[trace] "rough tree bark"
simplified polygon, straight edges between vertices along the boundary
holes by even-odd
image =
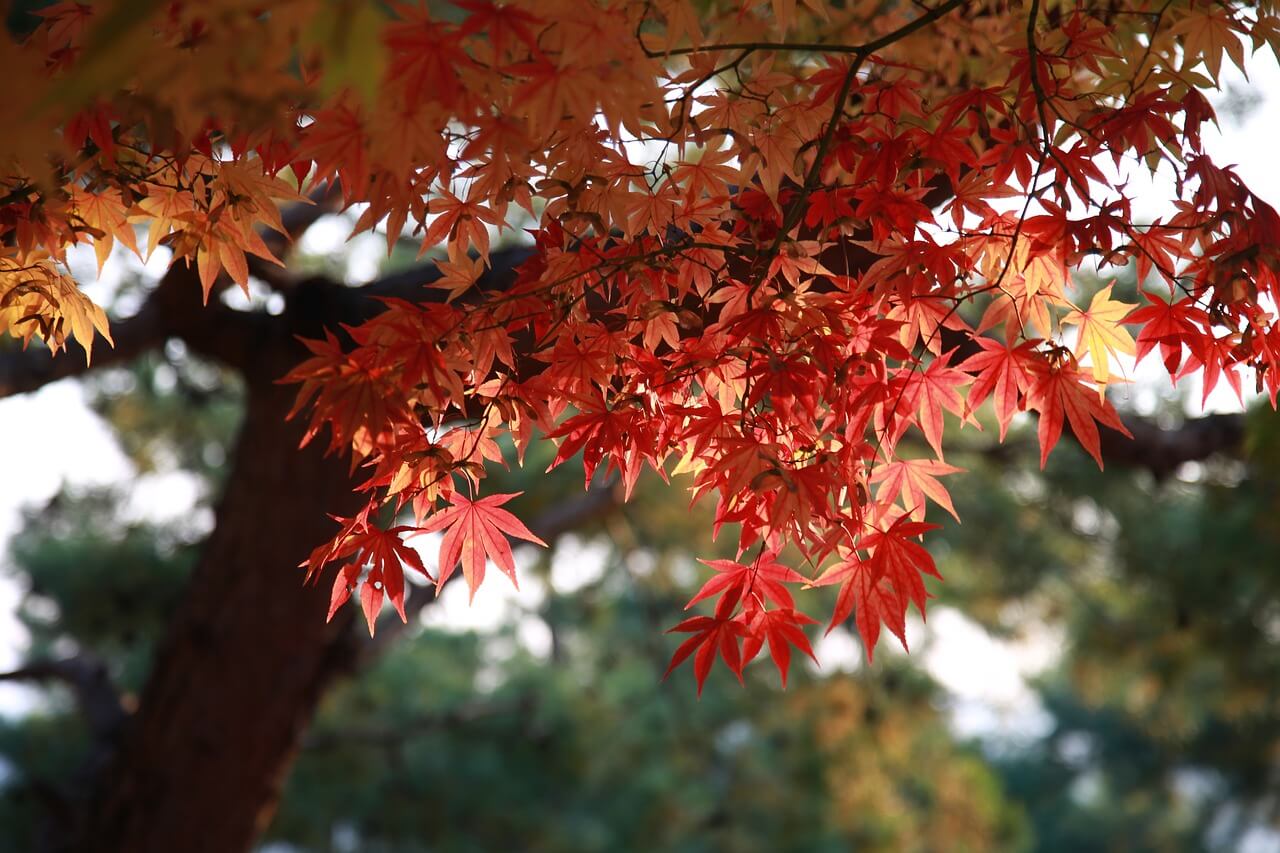
[[[140,703],[78,829],[74,848],[108,851],[237,851],[247,849],[271,819],[283,778],[320,697],[335,678],[349,669],[354,655],[350,608],[326,625],[328,589],[320,584],[303,588],[297,562],[333,531],[325,511],[354,511],[357,507],[344,459],[325,458],[314,448],[297,451],[300,425],[283,420],[293,395],[267,381],[250,382],[246,415],[214,530],[206,543],[180,609],[175,614]]]

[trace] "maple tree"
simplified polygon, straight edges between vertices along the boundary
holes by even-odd
[[[686,618],[672,665],[692,657],[699,689],[718,656],[736,674],[766,646],[785,680],[792,647],[811,655],[791,587],[839,585],[831,626],[853,616],[870,655],[883,625],[904,642],[907,608],[924,609],[935,564],[922,544],[929,506],[954,511],[940,478],[958,472],[943,458],[949,434],[973,425],[988,397],[1002,437],[1019,412],[1036,413],[1042,465],[1066,428],[1102,464],[1100,426],[1127,432],[1104,393],[1126,362],[1158,348],[1171,378],[1202,370],[1207,393],[1223,376],[1238,393],[1246,369],[1274,404],[1280,388],[1280,331],[1274,314],[1280,217],[1227,167],[1212,162],[1200,137],[1225,60],[1243,69],[1246,49],[1277,48],[1280,20],[1271,2],[942,2],[926,4],[557,0],[525,4],[459,0],[449,7],[295,1],[53,5],[28,37],[3,44],[3,65],[24,83],[0,102],[4,126],[25,128],[0,144],[0,329],[56,350],[109,337],[105,314],[83,295],[65,267],[67,248],[91,243],[100,266],[116,245],[194,267],[204,299],[279,262],[267,236],[287,231],[278,206],[329,187],[360,214],[355,228],[418,241],[420,255],[441,246],[434,299],[386,299],[381,314],[309,341],[310,355],[283,378],[299,386],[296,414],[363,472],[366,503],[305,561],[310,578],[337,562],[334,609],[357,589],[371,628],[384,598],[404,614],[403,564],[427,572],[403,537],[443,530],[437,583],[459,565],[474,591],[490,558],[515,580],[510,537],[541,541],[484,489],[485,464],[520,460],[538,434],[560,444],[555,466],[581,452],[588,482],[600,467],[618,474],[628,495],[644,468],[688,482],[693,498],[716,501],[716,528],[735,526],[739,559],[708,564],[715,573],[690,604],[716,597],[713,614]],[[1084,307],[1069,272],[1083,262],[1138,267],[1145,307],[1114,301],[1107,287]],[[1128,180],[1143,169],[1173,175],[1172,213],[1148,221],[1135,216]],[[491,275],[493,234],[526,227],[533,247],[509,276]]]

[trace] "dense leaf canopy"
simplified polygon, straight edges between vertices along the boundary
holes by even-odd
[[[332,192],[360,211],[356,227],[442,251],[432,300],[390,300],[374,320],[309,343],[312,355],[289,375],[317,432],[367,470],[368,503],[308,560],[310,575],[350,557],[334,584],[335,605],[357,589],[370,619],[384,596],[403,608],[403,535],[445,529],[440,580],[459,562],[474,588],[489,557],[515,577],[507,535],[533,537],[483,485],[485,463],[521,459],[537,433],[559,443],[556,466],[581,453],[588,482],[600,467],[618,473],[628,494],[644,468],[686,479],[694,497],[716,502],[715,526],[736,529],[738,559],[710,563],[712,608],[678,624],[700,685],[717,658],[737,672],[767,645],[784,678],[793,647],[810,652],[791,587],[838,585],[832,625],[853,616],[870,652],[883,626],[904,641],[908,606],[924,609],[935,561],[920,543],[930,506],[952,512],[944,454],[950,438],[989,409],[1002,434],[1022,411],[1037,416],[1042,465],[1066,428],[1102,464],[1100,429],[1126,430],[1104,393],[1126,362],[1157,350],[1172,378],[1203,370],[1206,388],[1250,374],[1274,402],[1280,387],[1280,334],[1275,321],[1278,214],[1204,151],[1201,134],[1223,66],[1280,40],[1274,5],[1219,2],[841,3],[552,0],[414,5],[323,2],[152,3],[55,4],[25,40],[0,46],[11,85],[0,106],[0,162],[0,329],[59,348],[107,335],[106,315],[83,295],[64,267],[68,246],[91,243],[101,263],[117,243],[146,255],[166,246],[175,263],[196,264],[206,297],[275,259],[264,233],[284,230],[277,203]],[[1099,266],[1136,265],[1143,305],[1077,289],[1070,272],[1087,260]],[[1136,215],[1130,188],[1146,170],[1172,176],[1175,196],[1159,219]],[[534,239],[517,264],[490,251],[494,236],[525,227]],[[383,507],[412,510],[410,522],[389,528]]]

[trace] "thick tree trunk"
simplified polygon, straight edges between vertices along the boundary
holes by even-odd
[[[345,459],[324,458],[315,446],[297,451],[301,425],[284,421],[294,389],[251,382],[245,419],[215,527],[206,544],[183,603],[172,623],[138,707],[77,830],[73,848],[96,851],[233,853],[248,849],[272,816],[285,773],[321,695],[335,677],[348,669],[354,652],[349,608],[327,626],[328,585],[303,587],[299,562],[334,530],[325,513],[350,511],[357,505]]]

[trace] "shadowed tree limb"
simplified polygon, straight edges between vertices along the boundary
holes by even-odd
[[[1153,419],[1127,414],[1120,417],[1133,436],[1132,440],[1117,431],[1104,427],[1100,429],[1101,454],[1106,462],[1122,466],[1140,468],[1150,471],[1157,480],[1162,480],[1175,473],[1178,467],[1186,463],[1202,461],[1216,455],[1239,456],[1244,446],[1246,420],[1244,414],[1210,414],[1185,420],[1174,427],[1162,427]]]
[[[127,716],[125,709],[104,663],[87,652],[72,657],[58,660],[45,658],[33,660],[18,669],[0,674],[0,681],[41,683],[56,682],[65,684],[73,693],[78,708],[96,738],[111,737]]]
[[[1173,475],[1184,463],[1205,461],[1215,456],[1242,458],[1246,428],[1246,416],[1242,413],[1217,413],[1187,418],[1172,426],[1163,426],[1155,419],[1129,413],[1121,415],[1121,420],[1132,435],[1132,439],[1102,424],[1098,424],[1102,457],[1107,465],[1147,470],[1159,481]],[[1005,442],[970,449],[995,459],[1009,461],[1022,452],[1035,446],[1035,437],[1029,435],[1021,439],[1011,438]],[[1073,430],[1064,429],[1064,437],[1079,445]]]

